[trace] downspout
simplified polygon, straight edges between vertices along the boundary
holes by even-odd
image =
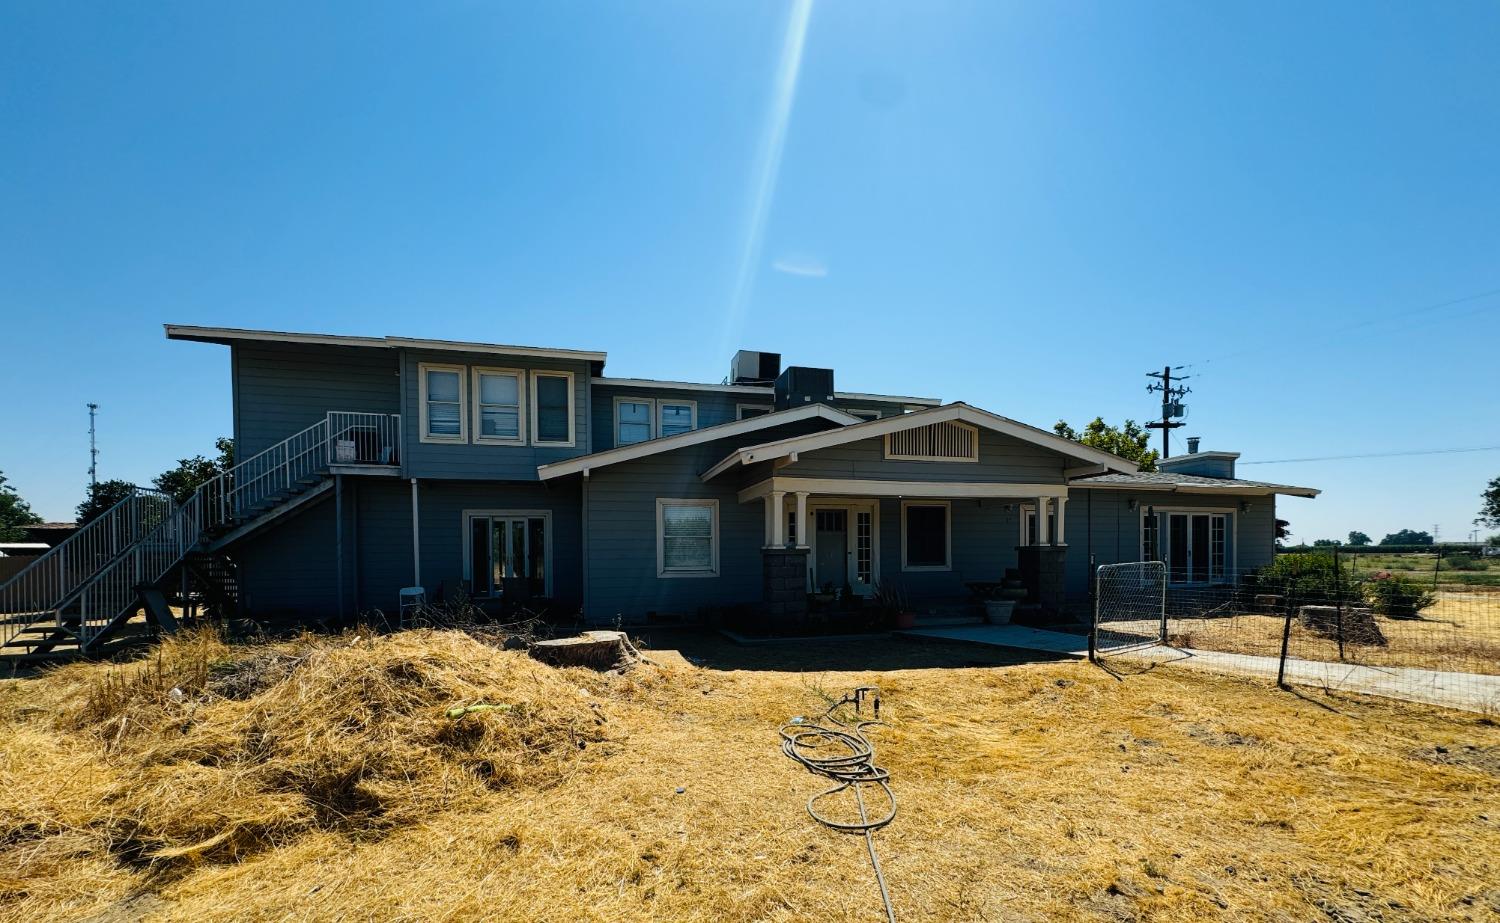
[[[345,606],[344,556],[343,551],[343,525],[344,521],[343,510],[343,474],[336,474],[334,478],[335,488],[335,544],[338,617],[342,623],[346,613]]]
[[[590,554],[589,533],[589,507],[590,473],[586,468],[582,474],[581,493],[581,541],[582,551],[581,560],[582,572],[581,576],[582,586],[580,597],[580,606],[586,622],[588,618],[589,576],[589,560]]]
[[[410,479],[411,491],[412,554],[413,558],[413,581],[411,585],[415,587],[421,587],[420,536],[418,486],[418,480],[414,477]]]
[[[360,612],[360,552],[359,529],[359,511],[360,495],[358,487],[359,483],[357,479],[351,483],[351,512],[352,520],[350,534],[352,545],[353,600],[356,613]]]

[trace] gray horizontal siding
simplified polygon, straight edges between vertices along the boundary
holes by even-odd
[[[779,469],[778,474],[803,477],[956,482],[992,482],[1062,484],[1066,460],[1063,455],[1003,434],[981,429],[978,462],[960,462],[887,460],[884,456],[884,437],[878,437],[802,453],[798,461]]]
[[[915,607],[921,611],[923,603],[967,597],[966,581],[999,581],[1007,568],[1017,567],[1016,545],[1019,532],[1019,504],[1001,500],[954,500],[949,503],[951,522],[950,571],[903,571],[901,501],[887,498],[880,503],[880,540],[881,580],[899,586],[910,598]]]
[[[470,481],[419,482],[422,583],[430,599],[455,592],[463,578],[463,511],[468,510],[551,510],[554,614],[577,612],[582,592],[582,541],[580,495],[577,483],[554,486]],[[325,500],[276,524],[231,549],[241,566],[242,600],[248,614],[265,616],[285,612],[316,619],[337,614],[338,587],[334,503],[331,492]],[[413,584],[410,482],[392,478],[345,478],[344,565],[346,606],[353,613],[396,612],[399,589]]]
[[[330,411],[397,413],[400,409],[397,359],[393,351],[373,348],[271,344],[237,344],[232,347],[235,435],[238,457],[244,460],[319,421]]]
[[[405,433],[405,474],[422,478],[536,481],[536,467],[589,453],[591,429],[588,408],[590,363],[473,354],[403,350],[404,379],[403,426]],[[472,371],[473,367],[495,367],[527,370],[528,429],[534,425],[529,412],[530,370],[569,372],[573,373],[575,446],[568,448],[474,444],[473,440]],[[421,419],[419,365],[424,363],[464,366],[470,441],[466,443],[425,443],[420,440]]]

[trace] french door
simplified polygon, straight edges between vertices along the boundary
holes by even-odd
[[[469,555],[472,595],[476,597],[499,597],[504,595],[507,587],[525,591],[528,596],[545,596],[548,592],[549,565],[547,516],[543,514],[477,514],[469,516]]]
[[[1169,582],[1175,584],[1204,584],[1222,582],[1226,575],[1227,516],[1219,513],[1168,512],[1160,514],[1161,524],[1148,523],[1146,531],[1147,542],[1151,542],[1160,534],[1164,539],[1163,546],[1158,548],[1155,558],[1165,561]]]
[[[873,595],[878,576],[877,569],[878,542],[876,532],[875,503],[840,503],[834,504],[821,503],[809,506],[805,537],[799,529],[803,527],[796,522],[795,511],[789,511],[786,535],[796,543],[810,545],[809,566],[809,582],[812,589],[821,591],[827,584],[839,589],[847,585],[856,596]]]

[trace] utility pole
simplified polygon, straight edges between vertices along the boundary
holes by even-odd
[[[99,404],[91,402],[86,405],[88,409],[90,422],[89,426],[90,448],[91,461],[89,471],[91,489],[97,485],[97,457],[95,417]]]
[[[1185,380],[1190,376],[1173,375],[1174,370],[1181,370],[1182,366],[1175,367],[1164,366],[1162,371],[1147,373],[1148,377],[1158,379],[1157,383],[1151,383],[1146,386],[1147,393],[1161,393],[1162,397],[1161,418],[1160,422],[1148,422],[1145,427],[1162,430],[1162,458],[1170,457],[1169,438],[1170,430],[1186,425],[1175,419],[1183,416],[1185,409],[1180,402],[1181,398],[1191,392],[1191,388],[1173,383]]]

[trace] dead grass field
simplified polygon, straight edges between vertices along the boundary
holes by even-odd
[[[1383,645],[1345,643],[1343,658],[1346,662],[1382,666],[1397,666],[1495,675],[1500,673],[1500,593],[1481,591],[1438,591],[1436,604],[1422,612],[1421,619],[1393,619],[1378,615],[1373,617],[1387,643]],[[1177,646],[1232,653],[1276,657],[1280,654],[1284,617],[1260,613],[1200,618],[1171,618],[1168,624],[1169,641]],[[1294,619],[1289,646],[1290,656],[1308,660],[1339,661],[1338,641],[1313,631]],[[1150,631],[1144,622],[1139,630]]]
[[[700,635],[652,638],[657,663],[618,677],[550,669],[457,632],[414,632],[378,638],[310,638],[272,648],[227,648],[210,639],[183,640],[132,666],[73,665],[42,678],[0,683],[0,918],[32,920],[848,920],[880,920],[880,904],[860,839],[825,831],[804,814],[804,799],[825,786],[778,753],[777,725],[860,682],[883,687],[888,725],[873,732],[879,762],[890,769],[902,811],[876,838],[900,920],[1492,920],[1500,911],[1500,727],[1485,718],[1402,703],[1276,691],[1263,684],[1160,669],[1120,681],[1082,662],[1016,663],[983,649],[886,641],[741,648]],[[451,721],[443,710],[480,701],[512,706]]]

